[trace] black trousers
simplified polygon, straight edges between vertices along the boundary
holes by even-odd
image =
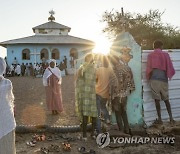
[[[83,130],[83,137],[87,137],[87,126],[88,120],[88,116],[83,116],[82,128]],[[96,122],[96,118],[95,117],[91,117],[92,119],[92,128],[91,135],[94,135],[95,128]]]
[[[129,133],[129,126],[127,114],[126,110],[127,102],[127,97],[116,97],[112,102],[112,106],[114,111],[115,111],[116,120],[118,125],[118,127],[120,131],[124,131],[125,133]]]

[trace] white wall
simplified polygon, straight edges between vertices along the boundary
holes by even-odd
[[[173,116],[175,120],[180,120],[180,49],[175,49],[177,50],[171,50],[174,52],[169,52],[170,57],[173,62],[174,67],[176,71],[176,72],[171,81],[169,81],[169,94],[172,111]],[[157,114],[155,106],[154,101],[151,96],[151,92],[147,81],[146,79],[145,72],[146,69],[147,55],[152,51],[144,50],[142,52],[142,76],[143,94],[143,98],[144,104],[143,102],[144,114],[144,120],[145,122],[148,126],[152,124],[153,121],[157,118]],[[169,120],[169,117],[166,108],[165,104],[162,100],[161,103],[161,112],[163,121],[165,121]],[[165,50],[163,51],[168,51],[166,50]]]

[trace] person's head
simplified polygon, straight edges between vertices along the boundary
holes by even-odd
[[[5,74],[6,67],[6,63],[4,59],[0,57],[0,76],[3,76],[4,72]]]
[[[160,40],[155,40],[153,44],[153,48],[155,49],[159,49],[157,48],[162,49],[163,47],[163,42]]]
[[[91,53],[87,53],[89,54],[86,54],[85,58],[85,62],[90,63],[94,62],[93,61],[93,54]]]
[[[55,59],[51,59],[49,63],[49,65],[52,69],[53,68],[56,66],[56,60]]]

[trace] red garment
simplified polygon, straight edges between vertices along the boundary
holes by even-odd
[[[175,71],[171,60],[169,54],[165,52],[160,49],[155,49],[153,52],[148,55],[147,61],[146,74],[146,78],[149,79],[150,79],[150,74],[154,68],[155,68],[166,71],[167,76],[170,80],[172,78],[175,73]]]
[[[60,112],[64,111],[63,110],[62,99],[61,88],[59,84],[58,85],[59,80],[53,73],[48,79],[48,86],[46,86],[46,98],[47,106],[48,110],[53,111],[51,110],[56,110]]]

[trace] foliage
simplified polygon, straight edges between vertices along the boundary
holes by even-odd
[[[106,27],[103,30],[103,32],[108,33],[109,38],[113,39],[120,33],[124,30],[130,32],[133,36],[137,43],[142,46],[142,49],[152,49],[152,45],[154,41],[154,40],[159,39],[163,41],[164,43],[164,48],[180,48],[180,30],[176,27],[173,26],[169,24],[164,24],[161,19],[161,18],[164,13],[165,12],[161,12],[158,10],[151,10],[150,9],[148,13],[141,15],[143,14],[135,13],[133,14],[129,12],[123,13],[124,14],[123,16],[121,12],[111,10],[110,12],[106,11],[103,14],[102,19],[101,21],[106,23]]]

